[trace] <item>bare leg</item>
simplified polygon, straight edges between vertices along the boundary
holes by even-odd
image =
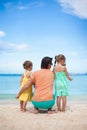
[[[26,109],[27,102],[23,102],[23,110],[25,113]]]
[[[61,109],[61,97],[59,97],[61,96],[57,97],[57,106],[59,112]]]
[[[66,96],[62,96],[62,111],[65,112],[66,102]]]
[[[20,110],[23,111],[23,101],[20,101]]]

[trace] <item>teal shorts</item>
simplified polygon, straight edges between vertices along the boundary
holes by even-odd
[[[32,103],[34,106],[35,107],[39,109],[47,109],[52,108],[55,103],[55,99],[46,101],[37,102],[33,100],[32,99]]]

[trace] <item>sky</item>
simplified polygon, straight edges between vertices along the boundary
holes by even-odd
[[[31,60],[33,63],[33,71],[40,69],[41,59],[46,56],[52,57],[54,63],[54,57],[59,54],[64,54],[66,58],[66,64],[67,68],[70,73],[87,73],[87,0],[0,0],[0,73],[22,73],[24,72],[23,65],[22,67],[23,62],[27,60]]]

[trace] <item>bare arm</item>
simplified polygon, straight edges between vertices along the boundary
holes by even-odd
[[[32,80],[29,80],[26,84],[25,86],[24,84],[24,86],[19,92],[16,97],[16,98],[20,98],[19,97],[25,90],[29,88],[32,83]]]
[[[66,77],[71,81],[74,79],[70,77],[66,67],[65,68]]]
[[[29,70],[26,75],[27,77],[28,78],[33,79],[33,75],[31,71],[30,73]]]
[[[20,85],[22,83],[24,76],[23,74],[20,80]]]

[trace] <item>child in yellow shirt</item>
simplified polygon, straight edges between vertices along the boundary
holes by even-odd
[[[21,86],[19,87],[22,88],[27,82],[33,78],[31,71],[33,66],[32,62],[30,61],[26,61],[23,63],[23,67],[25,70],[25,72],[22,76],[20,82]],[[22,111],[26,111],[26,109],[27,101],[31,101],[32,95],[32,84],[31,84],[28,89],[23,92],[19,97],[18,99],[20,100],[20,110]]]

